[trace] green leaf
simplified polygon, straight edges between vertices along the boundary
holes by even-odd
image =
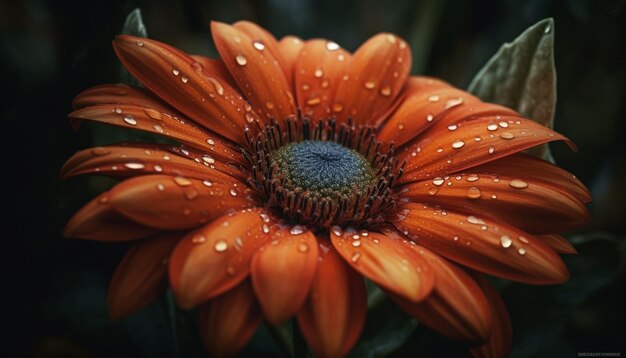
[[[142,18],[141,11],[138,7],[128,14],[124,23],[121,34],[129,35],[146,38],[148,37],[147,31]],[[120,66],[120,81],[126,84],[139,87],[141,86],[138,80],[133,76],[122,66]]]
[[[541,21],[532,26],[525,31],[511,43],[505,43],[499,50],[476,75],[467,90],[485,101],[495,103],[514,109],[525,117],[533,120],[547,127],[552,128],[556,101],[556,75],[553,52],[554,22],[552,17]],[[529,153],[554,162],[550,153],[548,145],[544,144],[528,151]]]

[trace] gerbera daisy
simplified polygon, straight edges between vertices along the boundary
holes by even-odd
[[[474,356],[506,355],[511,340],[510,320],[501,299],[480,273],[531,284],[553,284],[566,281],[569,272],[557,253],[572,253],[575,249],[557,233],[583,223],[587,217],[588,191],[574,176],[548,162],[520,153],[531,147],[566,138],[502,106],[487,103],[438,79],[409,76],[412,54],[406,41],[390,33],[377,34],[351,54],[333,41],[318,39],[303,41],[290,35],[279,41],[259,26],[245,21],[231,25],[212,22],[212,32],[221,60],[192,55],[155,40],[119,35],[112,44],[121,62],[146,88],[114,84],[90,88],[76,97],[70,119],[77,126],[83,119],[149,132],[174,140],[178,145],[130,143],[86,149],[66,162],[61,175],[101,174],[122,180],[84,206],[67,224],[65,236],[102,241],[137,240],[115,272],[109,291],[109,312],[117,320],[147,305],[169,287],[182,308],[200,307],[201,329],[207,349],[217,357],[234,354],[246,344],[262,319],[275,325],[295,316],[304,339],[319,356],[344,356],[356,342],[366,319],[366,291],[363,277],[375,283],[410,314],[442,335],[468,342]]]

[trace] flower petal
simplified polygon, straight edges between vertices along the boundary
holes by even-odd
[[[241,350],[252,337],[262,318],[261,313],[255,299],[251,285],[248,281],[244,281],[231,290],[212,300],[201,308],[200,315],[200,328],[204,346],[213,357],[231,357]]]
[[[316,39],[307,41],[301,51],[295,66],[295,86],[298,105],[303,115],[310,118],[315,123],[320,119],[325,120],[336,113],[340,112],[343,108],[341,104],[334,104],[335,93],[348,67],[351,55],[335,43],[327,40]]]
[[[152,235],[158,231],[156,229],[144,226],[129,219],[114,210],[111,206],[109,200],[110,196],[110,192],[104,192],[92,200],[80,209],[70,220],[64,229],[63,236],[73,238],[78,238],[97,241],[122,241],[133,240],[147,237]]]
[[[499,160],[486,163],[471,169],[477,173],[499,174],[511,177],[516,177],[522,179],[529,179],[542,181],[551,184],[558,189],[573,195],[584,204],[592,201],[588,188],[572,174],[561,168],[547,161],[525,154],[519,153],[514,155],[505,157]]]
[[[456,340],[475,342],[486,342],[491,333],[493,319],[486,296],[474,280],[465,272],[456,265],[425,248],[418,246],[418,251],[427,261],[436,275],[435,286],[431,294],[423,301],[415,303],[393,293],[387,292],[390,296],[400,307],[436,332]],[[391,237],[399,235],[386,230],[386,234]]]
[[[297,316],[299,327],[304,337],[318,357],[330,357],[345,356],[356,342],[364,326],[366,311],[366,293],[364,284],[360,276],[355,272],[344,262],[327,241],[319,241],[318,267],[308,299]]]
[[[554,234],[549,235],[538,235],[537,238],[550,247],[558,253],[565,254],[575,254],[578,252],[573,245],[566,239],[560,235]]]
[[[144,225],[156,228],[177,230],[197,227],[223,214],[228,211],[253,206],[255,201],[249,197],[247,187],[231,178],[227,181],[222,181],[209,177],[207,181],[182,177],[175,177],[164,175],[148,175],[128,179],[115,186],[110,192],[110,204],[119,212],[131,219]]]
[[[562,283],[568,279],[569,273],[559,256],[548,246],[534,237],[514,227],[495,220],[466,215],[456,212],[443,210],[437,207],[432,208],[425,204],[407,203],[398,210],[395,218],[390,218],[397,229],[403,232],[412,239],[439,254],[470,268],[504,278],[530,284],[549,284]]]
[[[189,235],[178,244],[171,257],[169,270],[170,284],[180,306],[187,308],[191,308],[205,301],[213,298],[229,290],[247,277],[250,269],[250,261],[253,255],[271,236],[267,234],[272,223],[266,223],[263,218],[267,217],[265,210],[254,208],[223,216]]]
[[[318,254],[316,237],[309,231],[301,232],[298,226],[290,227],[280,226],[272,229],[270,235],[273,240],[262,248],[254,255],[251,265],[251,275],[254,289],[267,320],[273,324],[282,323],[295,314],[306,300],[316,271]]]
[[[280,65],[278,59],[272,54],[278,51],[264,46],[272,47],[270,43],[260,45],[246,33],[236,27],[213,21],[211,26],[214,42],[224,62],[246,97],[263,118],[282,120],[296,113],[294,101],[290,86]]]
[[[469,118],[490,115],[508,115],[513,116],[518,115],[514,111],[504,107],[487,103],[482,103],[479,99],[464,91],[455,88],[441,81],[425,77],[412,77],[407,82],[407,87],[401,103],[397,109],[381,129],[377,137],[379,141],[393,142],[399,147],[412,140],[430,127],[442,122],[457,122]]]
[[[118,266],[109,286],[108,295],[108,308],[110,317],[114,320],[123,318],[143,308],[164,292],[167,287],[167,263],[171,252],[178,241],[182,238],[183,234],[179,233],[173,233],[139,241],[132,246]]]
[[[158,102],[133,89],[133,95],[128,94],[118,95],[119,91],[117,86],[105,85],[86,90],[74,100],[81,105],[87,103],[93,103],[93,105],[82,107],[68,115],[77,130],[81,121],[86,120],[137,130],[145,131],[169,138],[194,148],[206,151],[217,157],[221,158],[225,161],[242,161],[240,153],[232,148],[232,144],[211,132],[197,125],[175,111],[163,106]]]
[[[478,212],[482,213],[486,216],[497,219],[534,234],[545,234],[563,231],[577,227],[584,223],[589,217],[588,210],[571,194],[543,181],[532,179],[521,179],[517,176],[513,177],[489,174],[478,174],[468,171],[443,178],[438,178],[411,183],[401,190],[403,197],[412,201],[440,205],[447,208],[469,213]],[[524,168],[520,166],[519,171],[523,174]]]
[[[413,302],[418,302],[426,297],[432,290],[434,283],[434,273],[422,257],[408,241],[386,236],[386,235],[374,232],[344,230],[334,227],[331,231],[331,238],[333,245],[339,254],[357,271],[379,285]]]
[[[510,318],[507,309],[498,293],[489,283],[486,279],[480,277],[476,280],[486,294],[494,319],[494,325],[489,339],[487,343],[478,347],[470,348],[470,352],[473,357],[495,358],[502,357],[508,357],[509,355],[512,343],[512,328]]]
[[[219,72],[211,73],[209,68],[204,68],[190,56],[179,50],[157,41],[124,35],[118,35],[112,44],[120,60],[129,71],[150,90],[199,124],[236,142],[244,142],[245,138],[243,134],[246,123],[254,122],[257,118],[254,112],[247,110],[246,102],[241,97],[239,93],[219,77]]]
[[[238,88],[238,86],[228,69],[221,59],[216,59],[210,58],[200,55],[191,55],[191,57],[201,65],[204,71],[202,72],[219,74],[219,78],[225,81],[233,88]]]
[[[78,152],[67,161],[60,173],[63,179],[78,175],[87,174],[96,174],[105,175],[117,178],[123,178],[148,174],[165,174],[175,176],[183,176],[203,180],[210,178],[216,178],[223,182],[235,178],[240,181],[245,181],[247,177],[241,170],[233,165],[227,165],[207,154],[198,156],[186,149],[175,148],[179,153],[174,152],[169,146],[154,144],[138,144],[133,144],[99,147],[91,148]]]
[[[304,42],[299,38],[295,36],[285,36],[279,41],[278,46],[283,58],[285,62],[285,66],[284,69],[287,81],[290,86],[293,86],[294,82],[294,73],[295,65],[299,57],[301,49],[304,47]]]
[[[404,183],[443,175],[456,172],[513,154],[534,146],[556,140],[562,140],[572,144],[567,138],[549,129],[530,120],[517,117],[493,116],[488,116],[457,123],[453,126],[432,128],[413,145],[397,155],[398,159],[406,159],[407,163],[404,174],[400,181]]]
[[[344,80],[340,81],[335,97],[335,102],[342,107],[342,111],[336,112],[336,116],[339,122],[344,122],[351,118],[358,124],[378,125],[381,121],[400,93],[408,77],[411,65],[411,50],[404,40],[391,34],[382,33],[372,37],[367,41],[354,53]]]

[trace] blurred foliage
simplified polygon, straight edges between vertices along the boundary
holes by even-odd
[[[19,188],[3,192],[5,273],[8,281],[5,291],[9,356],[74,357],[145,356],[200,356],[198,336],[185,330],[194,328],[196,313],[181,311],[174,315],[178,336],[171,336],[172,322],[166,296],[127,320],[111,324],[106,314],[106,286],[126,246],[61,239],[59,233],[69,216],[95,193],[112,184],[110,180],[75,179],[62,184],[56,177],[63,162],[74,152],[93,143],[113,143],[129,137],[102,134],[96,125],[76,135],[66,123],[66,114],[71,111],[71,99],[82,90],[93,85],[117,81],[120,71],[109,41],[122,29],[127,14],[139,6],[152,38],[168,42],[189,52],[216,56],[207,27],[210,19],[229,22],[244,19],[255,21],[280,37],[292,33],[304,38],[329,37],[352,51],[369,36],[381,31],[392,31],[408,39],[413,46],[414,72],[440,77],[461,88],[466,88],[473,76],[499,47],[542,18],[555,18],[555,58],[558,77],[555,128],[580,146],[575,155],[561,144],[551,146],[557,163],[574,173],[593,190],[592,222],[571,237],[580,253],[566,258],[573,279],[561,286],[537,287],[506,283],[500,286],[512,316],[515,335],[513,356],[572,356],[579,352],[623,352],[625,287],[624,262],[626,155],[625,150],[626,45],[624,38],[626,19],[625,0],[500,1],[426,0],[357,1],[305,0],[166,1],[126,0],[84,2],[78,1],[25,0],[0,2],[0,46],[2,142],[6,145],[3,166],[19,179]],[[465,356],[465,348],[434,334],[383,301],[371,311],[362,342],[354,349],[357,356]],[[262,327],[241,356],[288,356],[272,337],[272,328]]]

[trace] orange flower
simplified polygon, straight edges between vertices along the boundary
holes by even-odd
[[[249,339],[262,318],[275,325],[295,315],[303,336],[318,356],[344,356],[356,342],[365,322],[366,298],[363,276],[376,283],[406,311],[437,332],[471,344],[474,356],[506,355],[511,342],[509,317],[499,296],[475,271],[529,284],[552,284],[566,281],[569,273],[557,253],[574,253],[574,248],[557,233],[583,223],[588,215],[584,203],[591,201],[587,189],[569,173],[547,162],[520,153],[527,148],[566,138],[504,107],[488,103],[437,79],[409,76],[412,55],[407,42],[392,34],[376,34],[352,54],[330,40],[303,41],[289,35],[280,41],[250,21],[230,25],[214,22],[211,29],[221,60],[192,56],[159,41],[120,35],[112,42],[119,59],[146,89],[106,84],[86,90],[74,100],[73,124],[88,120],[154,133],[178,142],[180,146],[132,143],[93,148],[79,152],[66,163],[61,175],[98,174],[123,179],[116,186],[91,201],[68,222],[65,236],[102,241],[137,240],[117,269],[108,292],[110,316],[119,319],[147,305],[169,286],[182,308],[201,307],[201,329],[208,350],[219,357],[236,353]]]

